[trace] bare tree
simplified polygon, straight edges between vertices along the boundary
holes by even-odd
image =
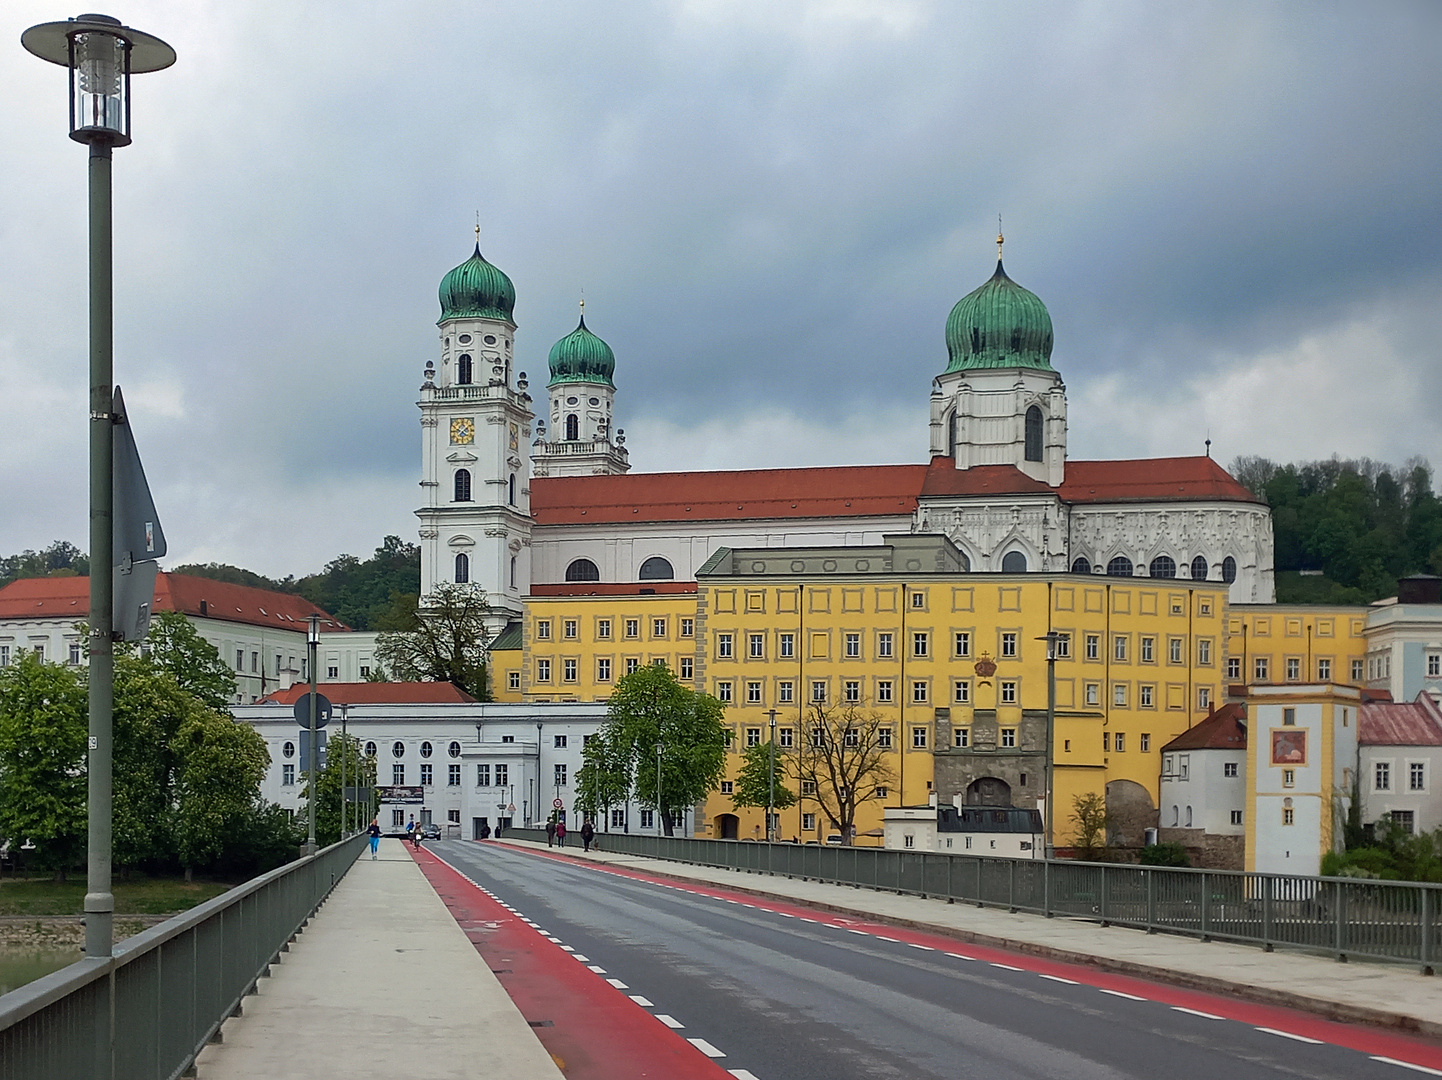
[[[879,712],[866,711],[855,705],[829,707],[816,702],[805,712],[793,748],[786,753],[786,771],[800,786],[804,798],[814,798],[824,814],[848,846],[853,842],[858,807],[877,796],[877,788],[892,782],[893,774],[890,764],[892,721]]]

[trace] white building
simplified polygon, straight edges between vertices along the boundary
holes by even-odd
[[[1414,702],[1391,702],[1369,701],[1361,706],[1359,772],[1363,823],[1375,825],[1387,817],[1411,832],[1429,832],[1442,826],[1442,789],[1436,782],[1442,763],[1442,708],[1429,692],[1419,692]]]
[[[1005,858],[1039,859],[1045,856],[1044,828],[1041,810],[1001,806],[965,805],[959,795],[953,805],[930,805],[922,807],[886,807],[883,814],[883,846],[889,849],[926,851]]]
[[[1366,642],[1366,684],[1369,688],[1387,690],[1394,701],[1411,702],[1423,691],[1442,703],[1442,578],[1419,575],[1399,580],[1397,597],[1377,602],[1369,610],[1364,635]]]
[[[1241,870],[1245,865],[1245,847],[1247,731],[1245,705],[1230,703],[1217,708],[1209,717],[1161,747],[1162,767],[1159,788],[1159,840],[1164,843],[1179,843],[1187,848],[1193,866]]]

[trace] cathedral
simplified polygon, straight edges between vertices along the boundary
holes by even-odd
[[[515,290],[510,278],[476,251],[440,283],[440,360],[427,363],[420,392],[423,506],[419,510],[423,594],[451,581],[483,589],[499,625],[522,616],[526,597],[558,591],[627,594],[667,591],[665,583],[686,583],[719,548],[878,545],[886,535],[932,532],[951,539],[967,572],[1077,574],[1204,580],[1226,583],[1231,603],[1273,603],[1273,532],[1269,509],[1208,456],[1121,460],[1068,460],[1066,387],[1052,360],[1054,327],[1043,301],[1006,275],[999,239],[995,274],[956,303],[945,322],[946,364],[930,383],[929,457],[920,464],[632,474],[623,430],[615,425],[616,355],[584,322],[550,348],[544,403],[537,407],[526,374],[514,366]]]

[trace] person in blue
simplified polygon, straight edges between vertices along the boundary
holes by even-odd
[[[381,834],[381,830],[378,824],[378,819],[373,819],[368,829],[371,855],[372,860],[375,860],[377,856],[378,844]]]

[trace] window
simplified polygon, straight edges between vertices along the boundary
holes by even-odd
[[[691,638],[694,634],[694,619],[690,618],[681,618],[679,621],[679,637],[686,638]]]
[[[489,764],[476,764],[476,787],[490,787],[491,768]]]
[[[1210,687],[1199,687],[1197,691],[1197,707],[1199,711],[1210,711]]]
[[[377,744],[373,741],[368,741],[365,745],[365,755],[372,758],[376,757],[378,753]]]
[[[610,823],[612,828],[617,829],[623,829],[625,826],[625,811],[622,809],[613,809],[611,811]]]
[[[1027,559],[1023,552],[1013,550],[1006,553],[1003,557],[1001,568],[1003,573],[1024,573],[1027,569]]]
[[[1290,788],[1295,786],[1295,769],[1287,768],[1282,770],[1282,786],[1285,788]]]
[[[1085,640],[1085,659],[1091,661],[1099,660],[1099,635],[1091,634],[1087,634]]]
[[[1139,697],[1138,702],[1140,708],[1150,708],[1154,707],[1154,686],[1147,684],[1139,685]]]
[[[1084,556],[1079,556],[1073,561],[1070,572],[1082,574],[1087,574],[1091,573],[1091,565],[1089,559]]]
[[[1411,762],[1409,766],[1409,790],[1415,792],[1421,792],[1426,790],[1425,779],[1425,764],[1421,762]]]
[[[455,583],[462,584],[469,583],[469,558],[467,554],[463,553],[458,553],[454,559],[454,577]]]
[[[359,667],[359,673],[362,680],[368,680],[371,674],[371,666],[366,664],[361,664]],[[277,671],[279,671],[279,663],[277,663]]]
[[[746,730],[746,747],[753,747],[761,745],[761,729],[758,727],[748,727]]]
[[[1234,809],[1230,811],[1230,824],[1236,826],[1241,826],[1244,822],[1243,815],[1243,811],[1239,809]]]
[[[734,636],[730,633],[719,633],[717,636],[717,657],[723,659],[728,659],[733,657],[734,653]]]
[[[563,637],[567,640],[576,640],[578,637],[578,620],[574,619],[565,619],[563,622]]]
[[[578,677],[578,661],[573,658],[567,658],[563,660],[563,681],[570,683],[576,682]]]
[[[1204,556],[1198,555],[1193,558],[1190,567],[1190,575],[1193,580],[1206,580],[1208,575],[1208,563]]]
[[[786,704],[794,701],[794,682],[791,680],[780,680],[777,684],[777,703]]]
[[[554,766],[554,787],[565,787],[568,783],[568,765],[565,763],[556,763]]]
[[[748,635],[748,656],[752,659],[763,659],[765,655],[765,650],[764,646],[765,640],[764,635],[760,633],[752,633]]]
[[[953,730],[953,744],[955,748],[968,748],[970,743],[969,734],[969,728],[965,727],[955,727]]]
[[[1319,682],[1327,682],[1331,681],[1332,669],[1332,661],[1328,658],[1319,658],[1317,661],[1317,677]]]
[[[1229,657],[1227,663],[1227,678],[1230,680],[1238,680],[1242,678],[1242,661],[1240,657]]]
[[[802,832],[809,832],[815,831],[816,827],[816,813],[802,813]]]
[[[917,750],[926,749],[928,742],[928,728],[924,726],[913,726],[912,731],[912,740],[911,744],[912,748]]]
[[[71,666],[80,664],[82,654],[79,642],[70,642],[68,648],[68,662]],[[256,658],[257,654],[252,654],[252,671],[256,671]]]
[[[673,566],[667,559],[657,556],[651,556],[644,561],[638,571],[638,579],[643,581],[650,580],[672,580],[674,576]]]
[[[509,768],[508,764],[497,764],[494,766],[495,782],[495,787],[507,787],[509,783],[508,778],[508,774]]]
[[[1018,635],[1014,632],[1003,632],[1001,636],[1001,656],[1004,658],[1015,658],[1017,655],[1017,643]]]
[[[473,380],[473,364],[472,357],[468,354],[462,354],[458,357],[457,374],[457,382],[461,385],[470,385]]]
[[[1000,702],[1003,704],[1017,704],[1017,689],[1018,683],[1014,680],[1002,680],[1000,683]]]
[[[1037,406],[1033,405],[1027,409],[1024,422],[1024,457],[1026,461],[1039,462],[1043,460],[1043,419],[1041,411]]]
[[[640,812],[640,827],[644,829],[649,829],[654,827],[654,821],[655,815],[653,810],[643,808]]]
[[[1151,560],[1149,567],[1149,575],[1153,578],[1176,578],[1176,565],[1173,559],[1166,555],[1159,555]]]
[[[469,469],[458,469],[454,476],[454,501],[461,502],[467,502],[472,500],[471,475]]]
[[[507,680],[508,690],[513,691],[520,691],[521,687],[521,677],[519,671],[511,671],[507,673]]]
[[[433,786],[433,766],[429,764],[422,764],[420,767],[420,784],[423,786]]]
[[[0,645],[0,667],[8,666],[10,661],[11,646],[7,645]]]
[[[1283,826],[1290,826],[1294,824],[1294,809],[1289,806],[1283,808]]]
[[[926,606],[926,593],[919,591],[915,591],[910,594],[910,605],[913,609],[924,610]]]
[[[1239,777],[1239,763],[1235,762],[1225,762],[1223,765],[1223,776],[1229,778],[1235,778]]]
[[[1115,752],[1120,753],[1125,752],[1125,732],[1116,732],[1114,736],[1114,746]]]
[[[1298,681],[1301,676],[1301,659],[1294,657],[1286,658],[1286,679],[1289,681]]]
[[[235,670],[238,672],[244,671],[244,650],[236,650]],[[37,655],[43,659],[43,646],[39,646],[36,651]]]
[[[405,783],[405,765],[400,763],[394,763],[392,770],[392,784],[395,786],[403,786]]]
[[[1099,683],[1090,682],[1085,684],[1084,697],[1085,703],[1090,706],[1095,706],[1099,705]]]
[[[1126,662],[1128,654],[1128,639],[1126,635],[1116,635],[1114,638],[1114,660],[1118,662]]]
[[[599,569],[593,561],[585,558],[581,558],[572,561],[568,566],[565,573],[565,581],[570,582],[595,582],[600,580]]]
[[[1296,709],[1293,707],[1285,707],[1282,711],[1282,721],[1284,726],[1295,726],[1296,722]]]
[[[1110,732],[1106,731],[1102,731],[1103,745],[1103,750],[1105,754],[1110,751]]]
[[[1149,733],[1144,733],[1140,735],[1139,749],[1141,753],[1146,753],[1150,752],[1150,747],[1151,737]]]
[[[1183,663],[1183,639],[1179,637],[1174,637],[1168,639],[1168,662],[1174,664],[1179,664]]]
[[[924,704],[928,701],[929,689],[929,683],[925,680],[912,680],[912,687],[911,700],[913,704]]]
[[[1125,707],[1127,704],[1127,684],[1123,683],[1115,683],[1113,689],[1113,705],[1119,707]]]
[[[1070,650],[1070,634],[1064,633],[1057,633],[1055,636],[1055,655],[1057,659],[1069,659],[1071,655]]]
[[[1227,584],[1233,583],[1236,578],[1236,561],[1232,556],[1226,556],[1222,563],[1222,581]]]
[[[515,735],[502,735],[499,741],[503,744],[511,744],[515,743]]]
[[[405,744],[401,741],[398,740],[393,742],[392,749],[393,757],[400,758],[404,756],[405,752]]]
[[[457,763],[448,764],[448,786],[457,787],[461,786],[461,765]]]
[[[1256,657],[1254,660],[1254,677],[1257,682],[1265,682],[1268,677],[1269,665],[1267,657]]]
[[[1152,663],[1154,660],[1155,645],[1154,638],[1147,636],[1143,636],[1140,640],[1140,660],[1144,663]]]
[[[905,834],[903,838],[905,848],[915,848],[915,838],[913,834]]]
[[[719,680],[716,685],[717,691],[716,696],[718,700],[724,704],[730,704],[733,700],[733,682],[730,680]]]
[[[970,632],[964,631],[958,631],[954,633],[954,657],[959,658],[969,657],[971,654],[971,636]]]
[[[1377,762],[1374,766],[1374,791],[1391,791],[1391,766],[1389,762]]]
[[[827,684],[825,680],[813,680],[811,684],[811,701],[814,703],[825,703],[827,700]]]
[[[550,640],[551,636],[551,621],[547,619],[536,620],[535,627],[535,636],[537,640]]]
[[[1415,832],[1415,812],[1410,810],[1394,810],[1387,815],[1395,825],[1399,826],[1402,831],[1410,835]]]
[[[1016,737],[1017,732],[1015,728],[1000,728],[1000,745],[1004,748],[1015,748],[1017,744]]]
[[[1133,576],[1133,565],[1130,559],[1123,555],[1117,555],[1110,560],[1107,566],[1107,575],[1112,576],[1123,576],[1128,577]]]
[[[957,704],[966,704],[970,703],[970,695],[971,685],[970,680],[962,679],[958,679],[953,681],[953,702]]]
[[[1442,653],[1429,653],[1426,658],[1427,668],[1427,677],[1432,678],[1442,677]]]
[[[296,769],[294,764],[287,763],[282,765],[282,782],[283,786],[293,786],[296,782]]]
[[[791,748],[794,744],[794,729],[789,727],[783,727],[778,729],[777,737],[778,745],[782,748]]]
[[[537,659],[536,664],[536,681],[542,683],[550,682],[551,678],[551,661],[548,659]]]
[[[889,632],[885,633],[878,633],[877,638],[877,654],[878,658],[891,658],[893,655],[893,635]]]
[[[679,664],[680,672],[680,677],[684,679],[690,679],[694,678],[694,657],[686,656],[680,658]]]
[[[846,747],[854,748],[860,745],[860,734],[857,729],[848,727],[844,732],[843,743]]]
[[[861,652],[861,635],[858,633],[846,633],[844,641],[844,654],[847,659],[856,659],[860,658]]]
[[[720,794],[727,795],[733,794],[734,790],[734,785],[733,781],[720,781]]]
[[[597,659],[596,676],[597,682],[610,682],[612,675],[612,662],[610,658],[602,657]]]
[[[423,741],[420,745],[419,751],[422,758],[429,759],[433,753],[433,745],[428,741]]]
[[[875,798],[887,798],[889,795],[889,788],[885,786],[877,786],[874,791]]]
[[[893,731],[891,727],[887,726],[877,728],[877,743],[878,747],[888,750],[893,749]]]
[[[1353,660],[1351,666],[1351,678],[1354,683],[1360,683],[1363,679],[1363,661],[1359,660]]]
[[[813,726],[811,730],[811,744],[813,748],[823,748],[826,744],[826,733],[824,728],[820,726]]]
[[[668,627],[668,620],[665,618],[653,618],[652,633],[652,637],[658,639],[663,639],[667,637]]]
[[[602,640],[609,640],[612,635],[612,621],[609,619],[597,619],[596,628],[596,638]]]
[[[846,680],[843,685],[843,698],[846,703],[857,703],[861,701],[860,684],[859,680]]]
[[[892,680],[878,680],[876,687],[877,687],[876,698],[877,702],[883,704],[891,703],[894,699],[894,684]]]
[[[564,421],[566,441],[579,441],[579,417],[575,414],[567,414]]]
[[[1210,639],[1202,639],[1197,641],[1197,663],[1202,666],[1208,666],[1212,663],[1211,654],[1211,647],[1212,643]]]
[[[916,658],[924,658],[928,656],[929,646],[929,634],[925,631],[918,631],[913,633],[913,656]]]
[[[448,744],[447,753],[450,758],[459,758],[461,751],[461,747],[459,741],[453,741]]]

